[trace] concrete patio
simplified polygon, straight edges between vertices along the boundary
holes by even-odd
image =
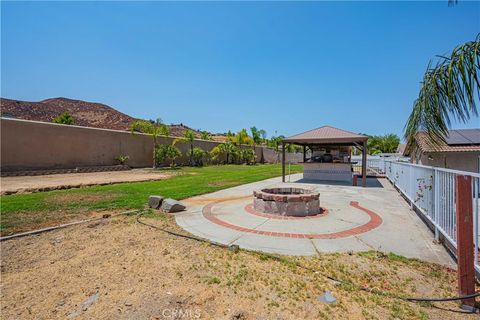
[[[309,183],[301,180],[302,174],[290,175],[290,181],[282,185],[281,178],[276,178],[223,190],[209,194],[191,198],[184,201],[188,210],[176,214],[177,223],[192,234],[224,244],[236,244],[242,248],[267,252],[294,255],[314,255],[320,253],[377,250],[388,253],[392,252],[409,257],[454,267],[453,261],[442,245],[435,244],[432,233],[387,180],[368,179],[368,188],[317,183]],[[253,190],[279,185],[314,188],[320,192],[320,205],[327,213],[316,216],[283,218],[257,212],[251,207]]]

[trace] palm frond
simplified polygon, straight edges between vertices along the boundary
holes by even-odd
[[[478,111],[476,103],[480,97],[480,33],[475,40],[461,45],[455,48],[449,57],[440,56],[434,66],[429,62],[423,79],[418,97],[414,102],[412,111],[404,128],[406,142],[413,143],[416,132],[425,131],[434,145],[444,141],[453,120],[465,123],[473,116],[478,116]]]

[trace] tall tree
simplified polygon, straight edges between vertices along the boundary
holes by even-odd
[[[229,130],[226,135],[226,140],[232,142],[234,141],[235,135]]]
[[[268,142],[267,140],[267,145],[272,148],[277,152],[279,151],[279,147],[281,143],[282,140],[286,138],[282,135],[278,136],[279,137],[272,136]]]
[[[255,156],[253,160],[255,163],[256,161],[256,154],[255,149],[256,151],[256,145],[258,145],[262,143],[266,135],[266,131],[262,129],[258,129],[254,126],[250,128],[252,140],[253,141],[252,146],[253,151]]]
[[[183,140],[189,143],[190,144],[190,148],[189,157],[190,165],[193,166],[195,165],[193,159],[194,159],[193,148],[194,150],[194,145],[193,145],[195,138],[194,132],[191,130],[189,129],[184,132]]]
[[[242,129],[234,136],[233,136],[231,140],[237,146],[246,145],[250,145],[254,142],[252,142],[252,138],[248,135],[248,133],[246,129]]]
[[[400,143],[400,138],[395,134],[387,134],[383,136],[382,142],[383,146],[382,146],[384,154],[385,153],[394,153],[397,151],[399,143]]]
[[[478,111],[475,100],[480,99],[480,33],[474,41],[467,42],[455,48],[449,57],[440,56],[434,66],[429,63],[423,79],[418,97],[415,101],[412,110],[405,127],[405,138],[411,145],[415,143],[415,136],[418,131],[424,131],[429,135],[432,145],[444,141],[450,127],[452,119],[465,123],[473,116],[478,117]]]
[[[231,142],[229,141],[224,142],[226,143],[221,143],[214,147],[210,152],[213,159],[217,159],[221,156],[224,156],[226,160],[225,163],[228,164],[232,160],[232,156],[233,156],[238,152],[238,148]]]
[[[202,131],[201,134],[201,139],[204,140],[212,140],[212,135],[207,131]]]
[[[138,120],[132,123],[130,127],[130,130],[132,133],[139,132],[152,135],[153,147],[153,168],[157,168],[156,157],[156,150],[158,146],[158,137],[162,135],[167,137],[170,133],[169,127],[163,123],[163,122],[159,117],[156,121],[152,121]]]
[[[388,153],[392,153],[396,152],[400,139],[396,134],[388,134],[381,136],[378,135],[370,136],[367,143],[368,154]]]

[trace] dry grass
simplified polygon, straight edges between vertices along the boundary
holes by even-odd
[[[59,205],[66,205],[78,202],[89,203],[93,203],[101,201],[109,201],[114,200],[120,196],[121,194],[117,192],[101,192],[103,193],[95,192],[86,192],[82,193],[63,193],[53,194],[47,197],[43,200],[48,204]]]
[[[168,316],[172,310],[187,312],[198,312],[203,319],[426,319],[463,319],[476,317],[439,309],[444,308],[458,310],[455,303],[433,304],[414,304],[387,296],[360,291],[354,285],[338,285],[326,278],[325,274],[400,296],[447,296],[456,294],[455,274],[445,267],[393,255],[384,255],[373,252],[358,254],[327,254],[316,257],[285,257],[278,259],[266,254],[243,251],[237,253],[196,241],[174,237],[136,223],[134,217],[120,217],[107,220],[103,223],[79,226],[40,235],[4,242],[2,248],[2,315],[3,319],[63,318],[80,309],[80,305],[91,295],[99,292],[99,300],[80,313],[80,318],[159,318],[174,319]],[[171,217],[151,214],[145,220],[183,233]],[[338,302],[330,305],[321,304],[316,298],[326,290],[332,291]],[[299,268],[298,263],[310,269]]]

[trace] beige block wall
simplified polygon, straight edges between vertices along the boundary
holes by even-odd
[[[1,146],[1,170],[7,171],[82,167],[87,166],[103,166],[117,164],[114,158],[120,155],[126,155],[130,157],[128,164],[132,167],[152,167],[153,144],[151,135],[140,134],[123,131],[101,129],[22,120],[0,118]],[[260,147],[256,147],[257,160],[264,158],[265,162],[275,163],[277,159],[276,153],[271,149]],[[214,141],[196,140],[193,145],[209,151],[219,144]],[[177,143],[177,147],[182,151],[183,156],[176,161],[180,164],[188,164],[186,153],[190,147],[188,143]],[[170,137],[159,137],[158,143],[171,143],[174,138]],[[301,158],[297,155],[287,154],[287,161]]]
[[[268,163],[281,163],[281,156],[282,158],[281,151],[277,152],[273,149],[269,148],[263,148],[263,153],[264,161]],[[303,161],[303,153],[286,153],[286,163],[298,163]]]
[[[117,164],[113,159],[120,155],[130,155],[129,164],[133,167],[147,167],[152,165],[152,141],[150,136],[141,134],[132,135],[128,132],[54,124],[20,120],[0,119],[1,131],[1,164],[2,170],[18,170],[64,168],[74,168],[80,166],[101,166]]]

